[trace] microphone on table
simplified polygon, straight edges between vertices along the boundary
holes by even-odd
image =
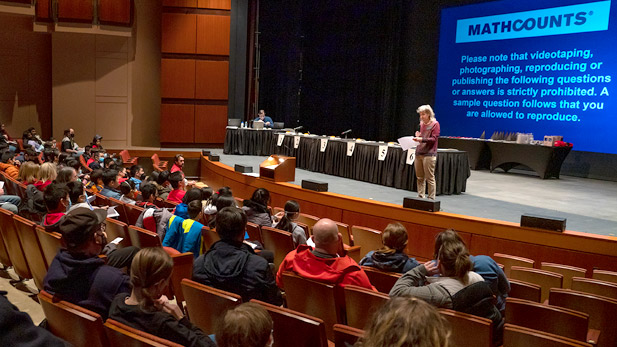
[[[305,128],[301,125],[292,129],[294,130],[295,131]]]
[[[353,129],[349,129],[347,130],[342,132],[340,135],[345,135],[345,138],[347,138],[347,134],[353,131],[351,130]]]

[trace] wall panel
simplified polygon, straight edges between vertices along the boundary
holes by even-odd
[[[98,13],[99,20],[102,24],[111,25],[118,25],[129,26],[132,24],[133,0],[99,0]]]
[[[231,10],[231,0],[198,0],[198,7],[201,8],[214,9]]]
[[[225,130],[227,123],[227,106],[211,105],[197,105],[195,111],[194,141],[197,143],[220,143],[224,142]]]
[[[228,81],[229,63],[226,61],[200,61],[202,60],[196,62],[196,83],[195,97],[198,99],[217,100],[227,100],[228,96]]]
[[[161,49],[163,53],[182,53],[191,54],[196,52],[196,38],[197,16],[192,14],[166,13],[162,13],[162,47]]]
[[[230,16],[210,15],[197,15],[197,36],[196,51],[198,54],[219,55],[229,55],[230,29]]]
[[[193,99],[195,96],[195,61],[187,59],[162,59],[161,66],[161,96],[164,98],[180,98]]]
[[[58,21],[75,22],[79,22],[92,23],[93,17],[93,6],[91,0],[57,0]]]
[[[186,104],[161,104],[161,125],[160,136],[161,142],[188,143],[194,142],[193,128],[185,125],[190,124],[194,124],[195,120],[195,106]]]
[[[163,0],[162,4],[164,5],[162,6],[179,7],[197,7],[197,0]]]

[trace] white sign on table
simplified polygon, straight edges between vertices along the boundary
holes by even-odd
[[[297,149],[299,147],[300,139],[301,137],[296,135],[295,137],[294,135],[294,149]]]
[[[378,160],[380,161],[384,161],[387,155],[388,149],[388,145],[380,145],[379,148]]]
[[[324,138],[320,139],[320,152],[325,152],[326,148],[327,148],[328,140],[327,138]]]
[[[277,145],[278,146],[280,147],[283,143],[285,136],[284,134],[278,134]]]
[[[408,151],[407,149],[406,164],[409,165],[413,165],[415,160],[415,150],[409,149]]]
[[[352,156],[355,149],[355,142],[347,142],[347,156]]]

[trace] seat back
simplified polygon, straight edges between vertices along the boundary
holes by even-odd
[[[104,325],[106,336],[111,346],[136,347],[145,347],[149,346],[162,347],[181,347],[182,345],[161,338],[121,323],[112,319],[107,319]]]
[[[58,252],[63,246],[62,235],[57,232],[48,232],[41,226],[37,226],[36,231],[41,248],[48,267],[51,263]]]
[[[510,275],[510,270],[512,266],[515,266],[532,268],[534,267],[535,261],[531,259],[500,253],[494,253],[492,258],[498,263],[504,265],[504,273],[509,279]]]
[[[8,267],[12,266],[12,264],[4,239],[0,230],[0,263],[6,267]]]
[[[31,272],[35,284],[39,290],[43,290],[43,282],[44,278],[47,273],[48,265],[37,237],[36,228],[36,224],[18,215],[13,215],[16,230],[23,250],[25,255],[27,255],[27,262]]]
[[[377,292],[361,287],[353,285],[348,285],[344,287],[345,312],[346,312],[347,325],[354,328],[363,329],[374,313],[376,311],[389,300],[389,296],[386,294]]]
[[[589,315],[589,328],[601,331],[597,346],[617,346],[617,329],[615,329],[614,316],[617,311],[617,300],[612,299],[593,294],[564,289],[554,288],[550,290],[549,300],[549,304],[555,306],[564,307],[573,310],[583,312]]]
[[[239,295],[210,287],[196,282],[189,279],[182,279],[181,285],[186,304],[187,309],[191,322],[207,334],[213,334],[216,324],[220,319],[225,311],[242,303],[242,299]]]
[[[382,271],[378,269],[371,267],[366,266],[362,266],[362,268],[367,275],[371,283],[379,292],[388,294],[396,282],[403,274]]]
[[[574,277],[572,280],[572,290],[574,290],[594,294],[604,296],[613,299],[617,299],[617,283],[615,283],[604,281],[586,278]]]
[[[87,162],[82,155],[79,156],[79,161],[81,165],[81,166],[84,170],[84,172],[89,172],[93,171],[89,166],[88,168]]]
[[[204,253],[211,248],[214,243],[220,240],[220,238],[218,234],[215,229],[210,229],[209,227],[205,226],[202,229],[202,235],[203,249]]]
[[[541,304],[514,298],[506,298],[505,322],[507,323],[525,327],[550,333],[574,339],[580,341],[586,341],[588,330],[588,315],[584,313],[560,307]]]
[[[510,278],[536,284],[541,286],[541,302],[547,301],[550,288],[562,288],[563,275],[548,271],[524,267],[512,266],[510,273]]]
[[[318,318],[299,312],[290,309],[277,306],[253,299],[251,301],[259,304],[265,308],[269,313],[273,321],[273,327],[274,347],[300,346],[313,347],[327,347],[328,343],[326,335],[326,329],[324,321]]]
[[[68,302],[54,299],[49,293],[42,291],[38,294],[39,300],[46,318],[47,318],[48,330],[55,335],[65,340],[75,346],[102,347],[109,346],[104,330],[101,316],[94,312]]]
[[[451,337],[451,341],[456,341],[457,346],[491,346],[493,343],[493,332],[492,321],[489,319],[447,309],[439,309],[441,315],[447,319],[450,324],[452,333]]]
[[[127,224],[130,224],[128,218],[127,213],[125,207],[125,203],[117,199],[109,197],[107,197],[108,200],[110,204],[110,206],[114,206],[115,210],[120,215],[117,217],[119,221],[121,221]]]
[[[365,254],[371,251],[379,249],[383,246],[382,237],[382,232],[377,230],[359,226],[351,226],[351,233],[353,237],[354,245],[361,247],[361,252]]]
[[[510,297],[522,299],[540,303],[541,301],[542,288],[539,285],[514,279],[510,279],[509,281],[511,289],[508,295]]]
[[[174,264],[170,281],[170,285],[177,302],[178,306],[182,307],[182,304],[185,300],[184,295],[182,289],[181,282],[184,278],[189,279],[193,276],[192,275],[194,256],[192,252],[186,252],[188,253],[176,254],[171,255]]]
[[[308,226],[310,235],[312,235],[312,231],[313,227],[315,224],[320,218],[315,216],[303,213],[299,213],[298,217],[296,221],[297,222],[302,223]]]
[[[364,331],[360,329],[354,328],[346,325],[340,324],[335,324],[333,328],[334,332],[334,339],[335,347],[342,347],[353,346],[358,340],[364,336]]]
[[[163,171],[167,170],[167,161],[161,161],[157,153],[155,153],[151,156],[153,167],[154,169],[158,171]]]
[[[544,270],[562,274],[563,276],[562,288],[570,289],[573,276],[574,277],[586,277],[587,270],[583,268],[566,265],[544,262],[542,262],[540,269]]]
[[[139,248],[152,247],[161,247],[162,245],[161,241],[157,234],[148,230],[138,227],[132,225],[128,227],[129,236],[131,240],[132,245]]]
[[[344,323],[344,314],[342,310],[344,302],[339,294],[337,299],[336,286],[322,283],[303,278],[292,272],[284,272],[282,277],[283,285],[286,293],[287,307],[293,310],[317,317],[323,320],[326,325],[326,333],[330,341],[334,338],[333,325],[337,323]]]
[[[123,239],[118,246],[124,247],[131,246],[132,243],[128,229],[128,225],[126,223],[110,218],[106,218],[105,224],[106,224],[105,231],[107,235],[108,241],[112,241],[118,237],[122,237]]]
[[[595,279],[610,282],[617,283],[617,272],[610,271],[604,270],[594,269],[592,274],[592,278]]]
[[[135,205],[129,204],[125,204],[124,207],[127,214],[128,223],[127,224],[131,225],[135,225],[139,217],[144,210],[144,208]]]
[[[13,221],[13,213],[7,210],[0,208],[0,231],[6,246],[7,252],[9,254],[14,270],[19,277],[26,279],[32,278],[32,274],[24,253],[17,231],[15,224]]]
[[[299,222],[296,221],[296,224],[304,230],[307,241],[310,237],[310,230],[309,226],[303,223]]]
[[[348,224],[343,223],[334,221],[337,226],[339,232],[342,236],[343,243],[347,245],[352,246],[354,245],[353,240],[351,236],[350,228]]]
[[[265,248],[274,252],[274,262],[275,270],[277,270],[287,254],[295,249],[293,241],[292,233],[285,231],[269,227],[261,227],[261,235],[265,245]]]
[[[267,246],[264,242],[261,234],[261,230],[260,226],[256,224],[251,222],[247,222],[246,229],[247,234],[248,232],[249,238],[250,240],[254,240],[259,241],[264,247],[268,247]]]
[[[504,335],[504,342],[503,347],[572,347],[591,347],[591,344],[571,339],[557,335],[523,327],[510,324],[505,324]]]
[[[93,205],[98,206],[111,206],[111,204],[108,198],[105,196],[99,193],[94,193],[95,195],[95,199],[93,203]]]

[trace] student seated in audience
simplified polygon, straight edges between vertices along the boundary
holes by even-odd
[[[214,213],[210,215],[209,225],[209,228],[214,229],[216,228],[216,215],[217,215],[216,211],[221,210],[226,207],[237,207],[235,199],[233,197],[224,195],[225,196],[221,196],[216,199],[216,205],[214,208]]]
[[[172,202],[181,203],[184,196],[186,194],[184,182],[181,172],[174,172],[169,175],[169,181],[173,190],[167,195],[167,200]]]
[[[202,203],[204,206],[205,207],[207,201],[210,200],[213,194],[213,189],[210,187],[201,187],[200,190],[202,194],[201,201],[202,199]]]
[[[103,150],[103,148],[101,144],[103,137],[97,134],[93,137],[93,139],[90,145],[93,148],[99,150]]]
[[[371,251],[360,261],[360,265],[374,267],[380,270],[391,272],[404,273],[420,265],[414,258],[410,258],[404,251],[408,242],[408,234],[406,228],[401,224],[397,222],[389,224],[383,231],[382,236],[383,247],[375,251]]]
[[[242,209],[246,214],[249,222],[251,222],[261,226],[266,226],[271,227],[273,222],[272,221],[272,217],[268,208],[268,205],[270,201],[270,195],[268,190],[264,188],[257,188],[254,192],[250,200],[244,200]]]
[[[200,256],[195,260],[193,270],[193,279],[197,282],[240,295],[245,302],[251,299],[256,299],[280,306],[283,302],[280,291],[277,287],[267,260],[255,254],[252,248],[243,242],[245,234],[247,219],[246,215],[242,210],[235,207],[226,207],[218,212],[216,218],[216,230],[221,240],[215,243],[208,252]]]
[[[51,149],[45,149],[43,153],[43,158],[45,163],[57,163],[59,159],[59,153],[58,149],[54,148],[49,148]]]
[[[0,135],[1,135],[0,139],[0,143],[5,144],[6,144],[11,152],[15,153],[19,150],[18,145],[16,141],[10,137],[4,123],[2,123],[0,127]]]
[[[89,168],[93,170],[97,170],[102,169],[102,166],[105,159],[105,155],[104,151],[93,150],[92,153],[92,157],[88,160],[87,164]]]
[[[135,187],[133,182],[129,180],[126,180],[120,184],[119,187],[119,191],[120,191],[122,195],[120,199],[119,200],[127,204],[136,205],[136,198],[135,191],[136,193]]]
[[[38,178],[36,183],[34,184],[36,188],[42,192],[44,192],[46,187],[53,181],[57,178],[57,172],[56,165],[53,163],[44,162],[41,166],[38,173]]]
[[[271,317],[267,310],[257,303],[248,302],[250,303],[244,303],[228,310],[219,321],[216,327],[215,334],[218,347],[234,347],[238,346],[249,347],[271,347],[273,344],[273,322]],[[298,344],[303,345],[299,340]]]
[[[103,171],[102,181],[104,186],[100,193],[100,194],[104,196],[109,197],[120,200],[122,196],[120,192],[116,189],[119,187],[118,176],[117,170],[107,169]]]
[[[60,183],[64,183],[73,182],[78,180],[78,176],[76,171],[74,168],[70,167],[67,166],[59,170],[57,176],[55,180],[55,182]]]
[[[57,231],[56,229],[63,216],[64,216],[70,204],[69,191],[65,183],[59,183],[53,182],[47,186],[44,192],[44,199],[47,210],[47,213],[43,219],[42,225],[50,228],[50,230]]]
[[[177,205],[174,211],[174,215],[178,216],[184,219],[189,218],[188,209],[188,204],[193,201],[199,201],[201,205],[201,190],[197,188],[190,188],[184,196],[181,203]]]
[[[173,260],[162,248],[157,247],[143,249],[137,253],[131,266],[131,275],[130,279],[132,290],[117,295],[112,302],[109,312],[109,317],[121,323],[184,346],[217,346],[214,342],[197,327],[192,324],[184,315],[179,307],[164,295],[167,291],[173,268]]]
[[[230,188],[226,186],[225,186],[218,189],[217,192],[213,193],[210,198],[206,201],[204,209],[204,214],[209,215],[211,215],[216,214],[217,210],[216,205],[217,199],[223,196],[232,197],[233,199],[233,195],[232,192]]]
[[[133,247],[127,247],[119,250],[114,248],[113,244],[108,245],[104,231],[107,212],[102,209],[91,210],[87,208],[78,208],[68,213],[60,222],[58,226],[67,249],[60,249],[51,264],[44,280],[44,289],[51,294],[59,298],[84,307],[98,313],[106,319],[112,300],[117,294],[130,292],[129,277],[122,272],[119,268],[129,265],[137,250]],[[98,257],[102,253],[107,255],[107,266],[104,260]]]
[[[169,171],[166,170],[159,173],[157,178],[156,180],[158,193],[158,197],[159,197],[164,200],[167,200],[167,198],[172,189],[171,185],[169,181],[169,175],[170,175]]]
[[[497,300],[496,306],[502,313],[505,309],[505,305],[506,299],[510,290],[510,284],[503,271],[495,261],[491,257],[483,255],[469,257],[473,265],[473,271],[479,274],[490,287]],[[442,244],[449,242],[459,242],[465,244],[456,231],[449,229],[438,234],[435,241],[434,256],[436,259]]]
[[[152,208],[159,209],[154,203],[156,199],[157,195],[157,191],[156,186],[152,183],[142,183],[140,190],[142,197],[142,201],[136,202],[136,206],[144,208]]]
[[[65,185],[68,189],[69,197],[69,202],[70,204],[67,213],[75,209],[79,208],[83,208],[94,209],[87,200],[87,196],[85,195],[85,191],[84,186],[80,182],[74,181],[75,182],[70,182]]]
[[[6,210],[8,210],[16,214],[21,203],[21,199],[19,196],[9,195],[5,195],[3,188],[0,188],[0,208],[2,208]]]
[[[185,160],[183,155],[181,154],[177,154],[174,158],[174,163],[170,169],[170,173],[180,172],[182,174],[183,180],[185,176],[183,170]]]
[[[114,160],[113,164],[110,165],[110,169],[114,169],[114,170],[118,171],[118,179],[119,183],[122,183],[128,180],[129,180],[128,174],[126,168],[120,165],[118,165]]]
[[[450,326],[445,318],[431,305],[420,299],[412,297],[396,297],[389,300],[375,312],[365,328],[365,335],[353,346],[360,347],[395,347],[406,346],[429,347],[445,347],[452,346]]]
[[[62,140],[61,149],[62,147],[62,152],[64,152],[68,153],[77,157],[83,152],[81,148],[79,147],[77,143],[74,142],[74,129],[71,128],[69,129],[64,130],[64,136]]]
[[[33,136],[30,130],[26,130],[23,135],[23,142],[25,147],[26,143],[28,145],[34,150],[38,153],[42,152],[44,149],[42,141],[40,143],[38,138]]]
[[[98,193],[104,189],[103,182],[103,170],[95,170],[90,173],[90,181],[85,187],[94,193]]]
[[[88,145],[84,147],[84,152],[82,155],[85,163],[86,161],[86,166],[88,166],[91,161],[92,153],[92,147],[89,145]]]
[[[274,225],[275,228],[286,231],[292,233],[293,240],[296,247],[303,244],[306,244],[307,242],[306,234],[303,228],[299,227],[294,221],[298,218],[300,211],[300,207],[298,203],[294,200],[290,200],[286,202],[279,222]]]
[[[15,164],[15,154],[11,152],[7,151],[2,154],[1,159],[0,167],[0,171],[4,172],[5,175],[14,179],[18,179],[19,175],[19,168]]]
[[[130,169],[130,177],[129,179],[134,182],[135,186],[135,187],[138,191],[142,182],[145,178],[144,168],[140,165],[133,165]]]
[[[181,253],[189,252],[193,252],[194,257],[196,258],[203,253],[202,248],[202,240],[201,231],[204,225],[196,221],[199,219],[202,212],[200,200],[193,200],[188,205],[188,218],[184,219],[178,216],[172,216],[169,220],[168,225],[168,229],[162,244],[166,247],[171,247],[177,250]]]
[[[27,161],[29,162],[25,162],[20,166],[19,173],[17,180],[26,185],[33,184],[37,182],[37,178],[40,167],[40,165],[33,162]]]
[[[326,218],[322,218],[313,226],[313,239],[315,243],[314,249],[307,245],[300,245],[297,249],[290,252],[284,259],[279,268],[276,279],[278,286],[283,289],[282,274],[286,271],[292,271],[302,277],[324,283],[329,284],[335,284],[343,286],[351,284],[374,290],[366,274],[358,264],[348,256],[340,256],[336,253],[342,245],[342,237],[338,230],[337,225],[331,220]]]

